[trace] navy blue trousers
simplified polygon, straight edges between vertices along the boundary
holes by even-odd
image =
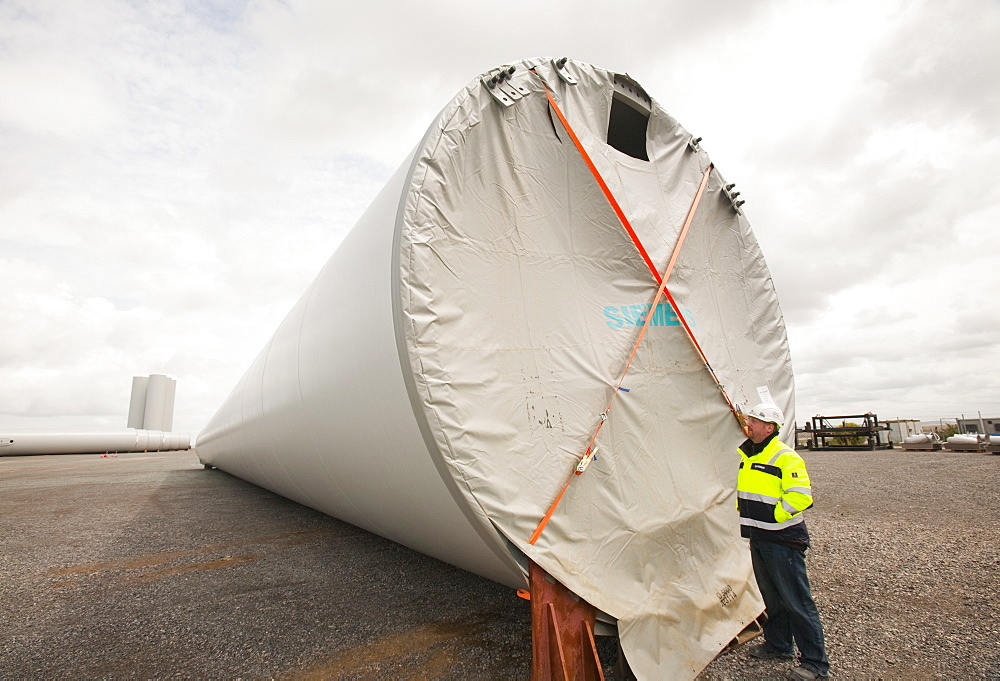
[[[792,655],[797,645],[800,656],[800,664],[822,675],[829,674],[829,664],[825,650],[823,631],[818,611],[811,593],[805,562],[805,549],[799,549],[771,542],[753,539],[750,543],[752,560],[757,582],[765,602],[767,621],[763,626],[765,642],[779,653]]]

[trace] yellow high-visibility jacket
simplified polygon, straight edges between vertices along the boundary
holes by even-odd
[[[774,435],[757,454],[752,454],[760,445],[755,446],[748,440],[738,448],[741,458],[737,487],[737,494],[742,536],[757,539],[808,546],[809,540],[803,514],[813,503],[811,487],[804,460],[790,447]]]

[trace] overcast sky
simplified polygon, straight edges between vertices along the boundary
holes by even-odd
[[[736,182],[774,278],[789,331],[800,424],[813,415],[875,412],[885,419],[1000,415],[1000,7],[998,0],[903,2],[864,0],[529,2],[480,3],[434,0],[413,3],[302,1],[225,2],[0,0],[0,429],[43,427],[125,428],[132,376],[165,373],[178,381],[174,430],[195,434],[204,426],[337,245],[443,106],[482,71],[529,56],[565,56],[631,75],[702,143],[727,180]]]

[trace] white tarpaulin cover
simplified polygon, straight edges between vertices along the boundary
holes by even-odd
[[[628,78],[581,63],[537,59],[518,62],[508,79],[490,89],[486,73],[453,99],[333,256],[197,440],[200,460],[405,545],[513,587],[524,586],[526,555],[578,595],[618,621],[623,650],[638,678],[691,678],[763,610],[739,527],[734,491],[742,433],[730,407],[680,322],[685,319],[730,399],[745,409],[769,395],[794,423],[792,374],[783,319],[761,250],[718,171],[712,170],[667,284],[679,311],[664,300],[651,312],[658,282],[557,114],[564,116],[658,272],[664,272],[711,160],[687,132]],[[594,460],[582,476],[572,475],[606,412]],[[527,541],[569,478],[573,480],[535,544]],[[622,383],[617,385],[648,316],[651,321]]]

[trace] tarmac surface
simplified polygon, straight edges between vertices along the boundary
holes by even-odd
[[[204,470],[193,451],[142,454],[0,457],[0,679],[178,678],[528,679],[531,654],[529,605],[510,590],[275,495],[218,470]],[[894,451],[890,452],[805,452],[817,501],[807,516],[814,543],[807,559],[826,634],[834,678],[1000,678],[1000,522],[1000,455]],[[739,650],[713,661],[700,680],[784,678],[792,664],[755,661]],[[599,644],[607,678],[614,681],[615,641],[601,638]]]
[[[193,451],[142,454],[0,457],[0,548],[3,558],[0,574],[0,677],[24,679],[79,678],[471,678],[524,679],[530,675],[530,606],[510,590],[278,496],[218,470],[204,470]]]

